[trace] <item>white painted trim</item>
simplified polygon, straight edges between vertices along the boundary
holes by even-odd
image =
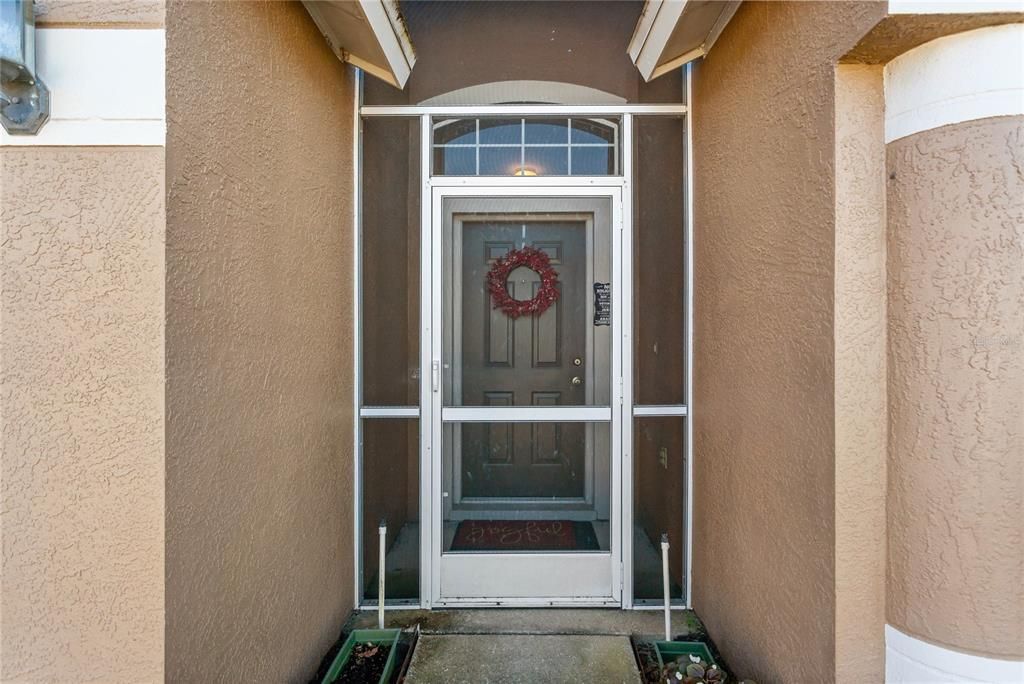
[[[684,417],[688,415],[688,411],[686,405],[637,405],[633,407],[633,417],[662,417],[673,416]]]
[[[363,407],[359,409],[359,416],[363,418],[419,418],[421,409],[417,406],[408,406],[400,407],[396,406],[394,407]]]
[[[354,376],[353,387],[353,482],[353,532],[352,536],[354,569],[352,578],[354,595],[353,604],[359,606],[363,598],[362,575],[363,568],[362,555],[363,530],[362,523],[362,486],[361,467],[363,458],[362,445],[362,424],[361,415],[363,371],[362,362],[362,258],[362,141],[363,137],[362,122],[359,112],[362,100],[363,74],[361,70],[355,69],[353,84],[353,149],[353,244],[352,255],[353,279],[353,315],[352,319]]]
[[[404,87],[416,62],[415,53],[406,28],[397,7],[397,1],[367,0],[359,0],[367,21],[387,61],[394,79],[393,84],[400,88]]]
[[[684,342],[685,346],[685,397],[687,416],[685,423],[686,482],[684,494],[686,498],[685,509],[685,606],[691,609],[693,605],[693,576],[692,563],[693,559],[694,475],[693,422],[692,416],[693,394],[694,305],[695,269],[694,244],[694,197],[693,118],[692,113],[686,117],[685,126],[686,145],[684,162],[685,220],[686,250],[685,310],[686,330]],[[693,105],[692,64],[687,64],[685,71],[685,102],[690,109]]]
[[[719,11],[713,18],[706,15],[700,3],[687,0],[647,0],[630,41],[627,51],[645,81],[649,81],[707,54],[740,5],[739,1],[721,1],[717,3]],[[684,44],[681,52],[677,49],[667,53],[669,43],[681,25],[699,37]],[[699,9],[691,11],[694,6]]]
[[[595,187],[623,187],[626,183],[624,176],[537,176],[533,177],[519,176],[433,176],[428,183],[433,187],[471,188],[476,187],[496,187],[509,188],[532,187],[586,188]]]
[[[953,684],[963,682],[985,682],[993,684],[1018,684],[1024,681],[1024,661],[998,659],[967,654],[929,643],[906,634],[890,625],[885,625],[886,659],[885,683],[890,684]]]
[[[411,73],[416,61],[415,51],[396,0],[303,0],[303,5],[327,41],[332,51],[340,59],[398,88],[403,88]],[[371,55],[373,43],[380,50],[378,55]],[[358,55],[352,51],[355,46],[363,46]]]
[[[524,406],[520,407],[445,407],[441,409],[441,421],[446,423],[491,422],[507,423],[519,422],[606,422],[612,419],[611,407],[604,406],[568,406],[546,407]]]
[[[441,240],[433,241],[434,193],[430,185],[430,175],[432,167],[432,125],[430,116],[422,115],[420,121],[420,251],[421,255],[420,278],[420,359],[421,377],[432,371],[435,349],[440,362],[441,336],[441,311],[433,303],[433,262],[441,263]],[[433,389],[432,382],[420,381],[420,467],[419,471],[420,489],[420,603],[424,609],[431,609],[435,591],[436,570],[433,559],[438,555],[441,541],[434,532],[435,516],[440,517],[443,505],[433,493],[441,488],[440,459],[436,459],[438,468],[435,472],[433,453],[441,454],[441,430],[435,429]]]
[[[422,115],[467,117],[482,116],[520,116],[543,115],[588,116],[618,115],[627,113],[638,114],[680,116],[686,113],[686,106],[681,104],[613,105],[594,105],[489,105],[467,106],[430,106],[408,105],[387,106],[377,105],[364,105],[361,109],[362,116],[394,116],[405,117]]]
[[[628,46],[627,51],[631,60],[635,63],[639,57],[641,49],[650,33],[658,13],[661,3],[645,1],[639,18],[635,27]]]
[[[1005,12],[1024,12],[1024,0],[890,0],[888,10],[889,15],[912,14],[971,14]]]
[[[623,203],[622,212],[623,229],[621,233],[621,273],[618,278],[623,287],[623,293],[619,300],[617,308],[621,313],[621,397],[619,429],[620,435],[613,443],[621,446],[621,513],[615,537],[621,546],[622,609],[631,609],[635,606],[634,585],[634,558],[633,535],[635,511],[634,494],[634,422],[629,414],[634,400],[634,344],[633,340],[635,285],[633,270],[634,260],[634,212],[635,146],[634,142],[635,122],[632,115],[624,115],[622,126],[622,152],[620,156],[624,182],[622,190]]]
[[[884,67],[886,113],[885,118],[885,139],[887,143],[912,134],[950,124],[990,117],[1024,114],[1024,22],[977,29],[936,39],[911,50],[892,60]]]
[[[654,20],[650,22],[650,28],[646,35],[636,37],[640,42],[638,51],[631,43],[629,53],[637,52],[637,56],[634,60],[635,65],[647,82],[655,77],[654,72],[662,60],[663,52],[671,36],[682,17],[687,3],[686,0],[646,0],[644,14],[655,12]]]
[[[51,108],[50,120],[36,136],[11,136],[0,129],[0,146],[164,146],[166,136],[165,111],[165,31],[161,29],[107,29],[43,28],[36,31],[38,75],[50,90]]]

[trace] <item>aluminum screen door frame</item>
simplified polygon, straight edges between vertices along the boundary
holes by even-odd
[[[431,199],[429,283],[425,282],[424,299],[429,299],[429,362],[424,364],[430,375],[423,384],[429,398],[430,445],[423,463],[431,477],[423,478],[430,510],[429,585],[432,606],[485,606],[622,605],[622,531],[623,507],[621,448],[622,434],[623,255],[622,250],[623,220],[622,190],[619,179],[612,178],[606,187],[582,187],[576,184],[535,186],[496,184],[432,188]],[[610,406],[497,407],[445,407],[441,381],[444,335],[454,332],[444,330],[443,302],[444,278],[442,271],[447,198],[521,198],[525,206],[534,198],[585,200],[611,205],[606,234],[610,242],[612,293],[611,359],[609,364]],[[516,422],[591,421],[608,425],[611,449],[609,459],[609,551],[603,552],[550,553],[443,553],[443,423],[459,423],[474,421]]]

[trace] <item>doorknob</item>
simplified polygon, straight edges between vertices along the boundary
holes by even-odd
[[[574,386],[578,386],[582,384],[582,379],[578,376],[574,376],[571,380],[571,384]]]

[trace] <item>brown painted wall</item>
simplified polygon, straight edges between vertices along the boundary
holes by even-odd
[[[230,680],[244,661],[246,679],[261,682],[306,681],[352,608],[352,150],[353,84],[350,72],[333,56],[300,3],[171,3],[167,9],[168,194],[167,243],[167,677],[182,682]]]
[[[411,102],[419,102],[436,95],[472,85],[497,81],[524,79],[577,83],[636,100],[640,79],[626,51],[633,28],[640,13],[641,4],[637,2],[549,2],[531,3],[527,12],[521,2],[428,2],[407,3],[404,8],[411,36],[417,50],[417,65],[407,87]]]
[[[0,152],[0,453],[0,681],[160,681],[163,674],[164,315],[164,152],[162,148],[2,148]]]
[[[836,70],[835,121],[835,281],[834,319],[835,367],[835,636],[836,682],[876,682],[884,670],[886,487],[887,412],[886,373],[886,246],[884,108],[883,71],[881,66],[840,65]]]
[[[903,138],[888,144],[889,292],[889,403],[890,407],[888,621],[905,632],[958,650],[999,657],[1024,658],[1024,466],[1024,256],[1024,117],[1001,117],[946,126]]]
[[[645,84],[627,54],[628,45],[643,4],[637,1],[548,0],[544,2],[494,1],[481,2],[420,0],[402,3],[403,11],[417,54],[417,64],[404,92],[367,82],[366,103],[374,104],[418,103],[435,96],[469,86],[509,80],[537,80],[570,83],[603,90],[633,102],[677,102],[681,100],[681,79],[670,76]]]
[[[737,672],[764,682],[830,682],[836,677],[835,444],[835,255],[834,68],[838,59],[885,14],[883,3],[751,3],[744,2],[708,57],[696,67],[694,84],[695,234],[695,435],[694,603]]]

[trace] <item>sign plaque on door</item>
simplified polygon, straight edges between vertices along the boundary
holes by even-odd
[[[611,326],[611,283],[593,283],[594,295],[594,326]]]

